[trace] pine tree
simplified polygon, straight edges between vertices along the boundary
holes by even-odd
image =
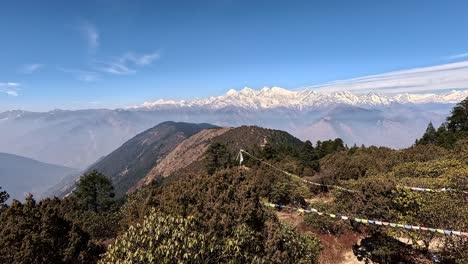
[[[456,105],[453,109],[450,116],[447,119],[448,123],[447,127],[450,131],[454,132],[459,131],[468,131],[468,97]]]
[[[114,193],[114,189],[110,180],[104,175],[94,170],[86,174],[81,177],[76,189],[73,193],[78,199],[80,204],[87,210],[92,210],[96,212],[108,209],[113,202]]]
[[[345,150],[346,149],[343,141],[341,138],[337,138],[334,140],[328,140],[321,142],[322,141],[317,141],[316,151],[317,151],[319,158],[322,158],[329,154],[339,151]]]
[[[304,166],[309,167],[317,171],[319,170],[319,157],[317,152],[310,141],[308,139],[304,144],[300,154],[302,163]]]
[[[423,136],[418,142],[418,144],[436,144],[437,140],[437,133],[431,121],[428,125],[426,130]]]
[[[230,156],[227,150],[226,146],[220,143],[215,143],[210,145],[207,151],[206,159],[205,164],[207,172],[210,175],[214,174],[218,169],[226,168],[229,167],[230,163]]]
[[[9,194],[5,191],[1,191],[2,187],[0,185],[0,209],[4,206],[5,202],[9,199]]]
[[[347,149],[347,146],[345,146],[344,141],[340,138],[336,138],[333,143],[334,143],[333,145],[333,149],[334,153],[336,151],[342,151]]]
[[[456,105],[451,112],[451,116],[447,117],[447,122],[441,125],[436,131],[432,123],[429,123],[425,133],[420,140],[416,140],[416,145],[421,144],[432,144],[444,147],[444,148],[451,149],[455,146],[455,144],[458,140],[466,138],[468,135],[468,97],[466,99]]]
[[[276,159],[278,156],[278,152],[273,146],[270,142],[267,142],[263,148],[262,151],[262,155],[265,159],[269,160]]]

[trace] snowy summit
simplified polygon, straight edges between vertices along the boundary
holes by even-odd
[[[468,90],[455,90],[445,93],[437,94],[429,93],[386,95],[372,92],[365,94],[358,94],[347,91],[329,92],[318,92],[311,89],[295,90],[290,90],[279,87],[265,87],[257,90],[247,87],[240,90],[230,89],[225,95],[185,101],[163,100],[162,99],[152,102],[145,102],[143,105],[130,107],[136,109],[144,108],[148,109],[190,107],[200,107],[212,109],[221,109],[227,107],[237,107],[251,109],[263,109],[280,108],[303,109],[340,104],[358,106],[382,106],[394,103],[407,104],[419,104],[434,103],[451,104],[459,102],[468,96]]]

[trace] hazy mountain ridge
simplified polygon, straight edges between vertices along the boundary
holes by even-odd
[[[58,110],[42,113],[19,111],[11,111],[0,114],[1,119],[0,124],[0,150],[6,152],[28,157],[50,163],[83,169],[90,165],[99,158],[108,154],[133,136],[165,120],[152,121],[156,118],[149,117],[144,113],[135,113],[126,111],[102,110],[86,110],[70,111]]]
[[[15,155],[4,153],[0,153],[0,183],[3,189],[7,190],[13,199],[23,200],[25,196],[29,193],[33,194],[37,198],[43,197],[47,190],[67,176],[78,172],[77,170],[70,168],[45,163],[35,160]]]
[[[312,91],[289,91],[278,88],[255,90],[230,91],[224,96],[198,100],[204,103],[159,103],[154,106],[110,110],[106,109],[97,109],[70,111],[66,110],[55,110],[43,113],[22,111],[17,110],[0,113],[0,151],[32,158],[49,163],[84,169],[100,158],[109,154],[135,135],[160,123],[168,120],[193,123],[208,123],[223,127],[247,125],[254,125],[287,131],[303,140],[308,139],[313,141],[341,137],[349,144],[381,145],[395,148],[408,147],[423,133],[428,123],[432,121],[436,126],[443,122],[453,106],[452,102],[465,95],[468,91],[456,91],[441,95],[421,96],[418,102],[438,101],[429,98],[449,98],[441,103],[406,103],[400,98],[401,103],[393,102],[386,104],[387,100],[375,94],[360,97],[348,92],[332,93],[342,99],[337,99],[329,95]],[[358,105],[354,99],[363,97],[370,100],[376,104]],[[317,98],[317,104],[308,104],[304,98]],[[416,95],[407,95],[410,99]]]
[[[204,129],[216,127],[209,124],[195,124],[179,122],[172,122],[168,121],[159,124],[137,135],[126,142],[110,154],[102,158],[88,168],[86,171],[96,170],[107,176],[112,180],[117,197],[125,194],[127,190],[138,182],[141,178],[145,177],[149,170],[175,148],[185,139],[195,134]],[[73,188],[74,182],[61,183],[53,189],[62,191],[58,194],[61,196],[65,195]],[[58,186],[64,183],[67,187]]]

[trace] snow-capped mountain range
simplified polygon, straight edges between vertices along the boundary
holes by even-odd
[[[446,93],[438,94],[431,93],[411,94],[407,93],[394,95],[385,95],[371,92],[366,94],[357,94],[347,91],[334,92],[330,93],[321,92],[317,92],[311,89],[295,90],[289,90],[278,87],[267,87],[257,90],[246,87],[238,91],[231,88],[225,95],[191,100],[187,101],[183,100],[178,101],[161,99],[154,102],[146,102],[142,105],[129,107],[131,109],[160,109],[178,107],[200,107],[212,109],[220,109],[228,107],[239,107],[249,109],[266,109],[277,108],[306,109],[340,104],[356,106],[383,106],[396,103],[403,104],[425,104],[429,103],[448,104],[453,104],[459,102],[468,96],[468,90],[454,90]]]
[[[230,90],[225,95],[187,101],[160,100],[138,106],[118,109],[57,110],[46,112],[32,112],[17,110],[0,113],[0,151],[31,158],[44,162],[75,168],[84,169],[101,157],[108,154],[139,133],[164,121],[172,121],[196,123],[208,123],[219,126],[230,127],[245,125],[255,125],[263,127],[284,130],[303,140],[317,141],[340,137],[348,144],[378,145],[399,148],[411,146],[416,138],[420,138],[430,121],[437,127],[443,122],[455,104],[468,96],[468,90],[456,90],[441,94],[412,94],[384,95],[375,93],[359,94],[344,91],[327,93],[315,91],[311,89],[289,90],[277,87],[265,88],[257,90],[246,88],[238,91]]]

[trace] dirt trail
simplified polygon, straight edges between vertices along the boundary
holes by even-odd
[[[324,248],[320,257],[320,263],[325,264],[362,264],[364,262],[357,259],[352,250],[353,245],[357,243],[361,238],[357,235],[351,232],[345,233],[338,237],[332,235],[320,234],[316,232],[306,225],[303,220],[303,215],[296,212],[292,212],[287,210],[284,210],[275,212],[280,221],[293,227],[301,233],[311,233],[319,237]]]

